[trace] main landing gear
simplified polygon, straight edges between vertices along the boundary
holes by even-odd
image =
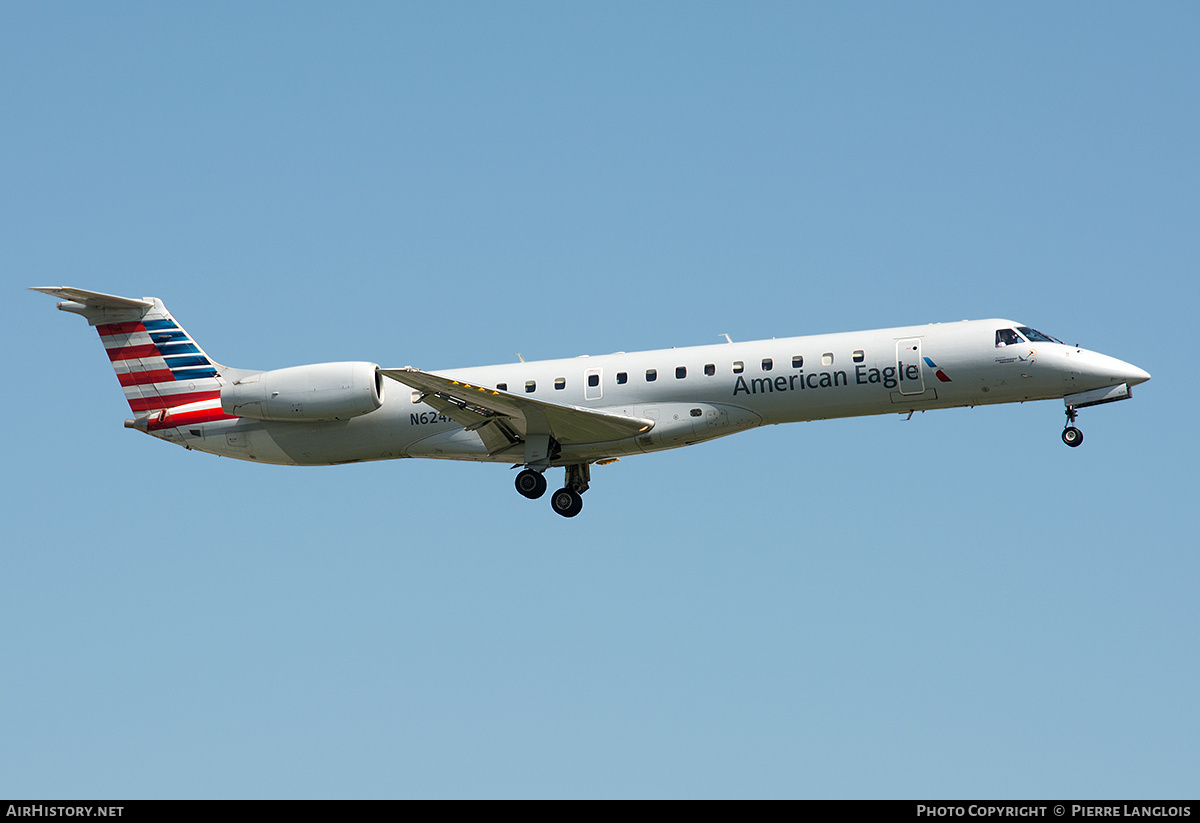
[[[515,487],[520,494],[530,499],[538,499],[544,494],[547,488],[547,481],[542,473],[529,469],[524,469],[517,476],[515,480]]]
[[[565,517],[574,517],[582,510],[583,504],[582,496],[572,489],[564,487],[553,494],[551,498],[551,504],[554,511]]]
[[[589,489],[590,475],[590,467],[587,463],[567,465],[564,488],[558,490],[551,495],[551,505],[555,512],[565,517],[573,517],[579,514],[583,506],[582,493]],[[540,498],[546,492],[547,482],[542,472],[527,468],[519,473],[515,480],[515,486],[518,492],[527,498],[534,499]]]
[[[1074,406],[1068,406],[1066,409],[1067,422],[1061,436],[1064,443],[1068,446],[1073,447],[1077,447],[1083,443],[1083,434],[1081,430],[1073,425],[1077,418],[1078,412]]]

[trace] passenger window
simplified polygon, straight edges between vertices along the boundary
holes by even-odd
[[[704,368],[704,372],[705,376],[715,376],[715,364],[706,364]]]
[[[598,374],[593,373],[587,375],[587,385],[590,387],[594,387],[598,386],[600,382],[600,378]]]
[[[852,354],[852,358],[853,362],[858,363],[864,362],[865,358],[865,354],[863,350],[855,350]]]
[[[682,366],[678,366],[675,371],[675,375],[677,379],[682,379],[686,377],[687,371],[686,367]]]
[[[616,380],[617,384],[623,384],[627,383],[628,377],[626,372],[619,372],[616,376]]]
[[[734,361],[733,366],[733,373],[738,374],[742,373],[744,370],[744,365],[743,361]]]
[[[507,391],[507,383],[498,383],[497,385],[496,383],[496,388],[501,391]]]
[[[532,380],[528,380],[525,384],[525,389],[526,393],[533,393],[536,389],[536,381]]]
[[[763,372],[772,370],[773,366],[773,362],[771,358],[765,358],[761,361],[761,365]]]
[[[648,369],[646,372],[646,382],[654,382],[657,378],[657,373],[656,369]]]
[[[554,388],[557,390],[561,390],[565,388],[566,382],[565,378],[561,377],[555,379],[554,384]]]
[[[996,347],[1002,347],[1010,345],[1020,345],[1024,342],[1013,329],[1002,329],[996,331]]]
[[[799,355],[792,356],[792,367],[798,369],[803,367],[803,356]]]
[[[834,354],[827,352],[822,355],[822,365],[829,366],[833,364],[834,360]]]

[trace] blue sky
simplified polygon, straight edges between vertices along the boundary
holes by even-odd
[[[2,332],[10,358],[0,578],[0,796],[59,797],[1196,797],[1200,771],[1197,614],[1195,367],[1189,344],[1198,300],[1200,9],[1190,3],[488,4],[6,4],[0,7],[0,252]],[[65,285],[162,300],[216,360],[251,369],[351,358],[434,369],[529,359],[996,316],[1009,317],[1144,367],[1155,377],[1130,402],[1083,411],[1084,447],[1061,445],[1062,404],[1044,403],[783,426],[595,469],[584,514],[569,522],[515,494],[508,468],[411,460],[310,470],[259,466],[188,452],[121,428],[128,409],[93,332],[26,286]]]

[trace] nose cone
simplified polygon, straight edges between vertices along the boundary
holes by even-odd
[[[1124,382],[1131,386],[1146,382],[1152,377],[1149,373],[1131,364],[1123,363],[1125,370],[1123,378]]]
[[[1083,377],[1101,385],[1105,384],[1114,385],[1125,383],[1131,386],[1146,382],[1151,378],[1150,374],[1134,365],[1109,356],[1093,352],[1082,351],[1076,363]]]

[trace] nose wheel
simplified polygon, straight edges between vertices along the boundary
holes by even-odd
[[[1068,446],[1073,447],[1077,447],[1083,443],[1083,434],[1081,430],[1073,425],[1077,418],[1079,412],[1072,406],[1068,406],[1066,412],[1067,422],[1061,436],[1064,443]]]

